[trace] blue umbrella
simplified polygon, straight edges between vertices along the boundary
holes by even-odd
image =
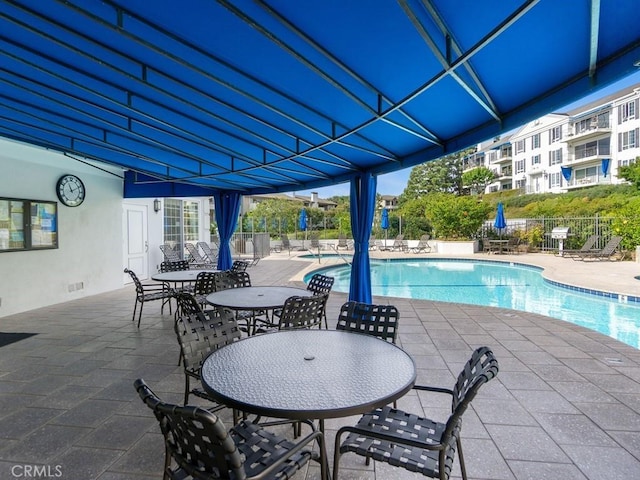
[[[303,231],[307,230],[307,217],[306,210],[302,209],[300,213],[299,222],[299,229]]]
[[[306,210],[302,209],[300,213],[299,222],[299,226],[300,230],[305,231],[305,235],[306,237],[307,223],[307,217]],[[304,247],[304,237],[303,239],[303,249]]]
[[[387,238],[389,226],[389,222],[388,211],[386,208],[383,208],[381,214],[381,228],[385,230],[385,248],[387,243]]]
[[[504,213],[504,208],[502,202],[499,202],[497,206],[496,219],[495,217],[494,226],[495,228],[500,230],[502,236],[502,229],[506,228],[507,225]]]

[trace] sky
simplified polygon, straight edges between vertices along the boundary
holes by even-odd
[[[396,196],[402,193],[407,184],[411,168],[408,168],[391,173],[378,176],[377,187],[377,192],[382,195],[392,195]],[[637,72],[592,94],[588,95],[577,101],[560,108],[556,110],[564,109],[569,110],[580,106],[611,94],[617,91],[636,83],[640,83],[640,72]],[[329,198],[333,196],[340,196],[349,195],[349,191],[350,187],[349,182],[332,186],[314,189],[312,190],[318,193],[320,198]],[[310,195],[311,190],[288,192],[300,195]]]

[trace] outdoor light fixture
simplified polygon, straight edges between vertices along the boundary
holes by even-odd
[[[153,207],[155,212],[158,213],[161,209],[161,202],[159,199],[155,199],[153,203]]]

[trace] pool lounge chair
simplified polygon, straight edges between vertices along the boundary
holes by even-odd
[[[594,248],[597,243],[599,239],[599,235],[593,234],[587,238],[587,239],[580,249],[565,249],[558,253],[558,255],[563,257],[570,258],[592,251],[597,250]]]
[[[408,251],[408,245],[406,241],[404,239],[404,234],[400,234],[395,237],[393,245],[390,248],[391,251],[400,251],[404,252]]]
[[[586,261],[587,260],[613,260],[617,252],[619,246],[622,240],[622,236],[613,236],[601,250],[594,250],[577,254],[573,259],[576,260]]]
[[[415,254],[425,252],[423,253],[428,253],[431,251],[431,247],[427,240],[431,239],[429,234],[423,234],[419,240],[417,246],[412,248],[411,252]]]

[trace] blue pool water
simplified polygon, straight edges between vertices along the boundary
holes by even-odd
[[[372,295],[409,298],[500,307],[536,313],[563,320],[586,327],[617,339],[636,348],[640,348],[640,304],[616,298],[611,299],[573,290],[545,281],[542,277],[540,269],[523,265],[484,261],[442,260],[422,260],[371,261]],[[343,265],[321,269],[322,273],[335,277],[334,291],[349,292],[350,266]]]

